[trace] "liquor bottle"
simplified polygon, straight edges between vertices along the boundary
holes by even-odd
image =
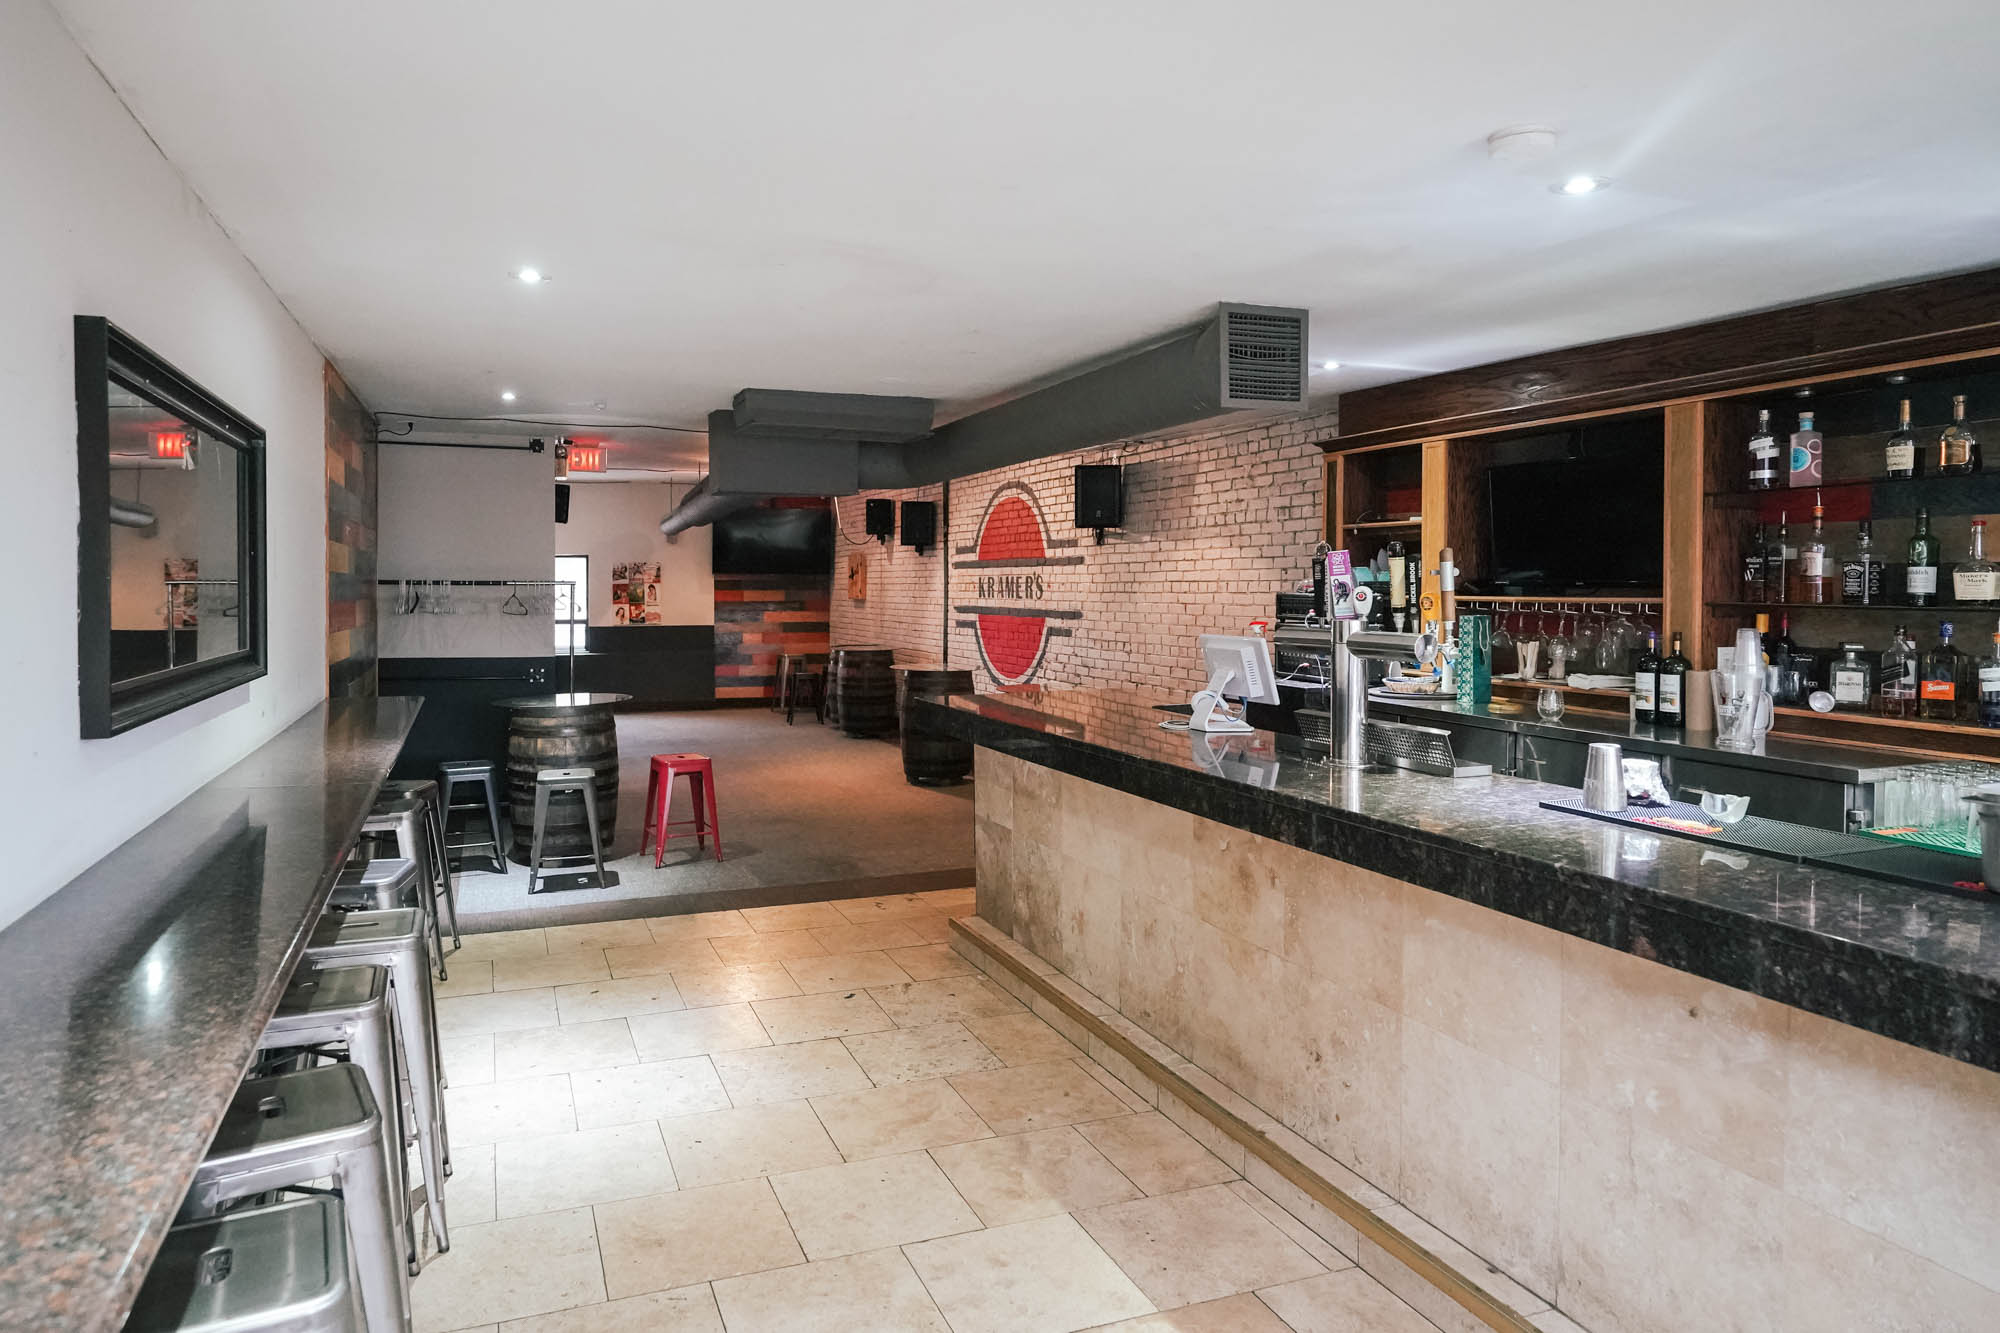
[[[1657,691],[1660,662],[1657,652],[1657,632],[1648,631],[1646,648],[1635,663],[1633,692],[1635,721],[1650,724],[1657,720]]]
[[[2000,629],[1991,636],[1990,650],[1977,662],[1977,721],[1980,726],[1988,728],[2000,728]]]
[[[1757,430],[1749,441],[1750,463],[1748,482],[1750,490],[1769,490],[1777,487],[1777,461],[1781,451],[1770,429],[1770,411],[1760,409]]]
[[[1907,719],[1916,716],[1918,690],[1918,661],[1914,646],[1907,637],[1906,626],[1897,625],[1890,648],[1883,654],[1879,676],[1882,715],[1893,718]]]
[[[1408,608],[1406,572],[1407,558],[1404,544],[1400,541],[1390,541],[1387,546],[1387,586],[1385,590],[1392,627],[1400,630]]]
[[[1919,508],[1915,532],[1909,541],[1905,578],[1906,600],[1912,606],[1931,606],[1937,601],[1939,546],[1938,539],[1931,533],[1928,508]]]
[[[1813,528],[1810,536],[1799,547],[1797,600],[1807,604],[1820,605],[1838,600],[1838,585],[1824,533],[1824,512],[1820,494],[1816,491],[1813,509]]]
[[[1974,519],[1971,524],[1970,551],[1969,559],[1955,568],[1952,576],[1954,601],[1979,605],[1989,605],[2000,600],[2000,568],[1986,558],[1984,551],[1984,519]]]
[[[1759,603],[1765,600],[1765,579],[1764,575],[1766,536],[1765,526],[1761,522],[1755,526],[1750,540],[1744,550],[1742,600],[1749,603]]]
[[[1918,476],[1919,454],[1915,436],[1910,427],[1910,400],[1904,399],[1899,402],[1897,431],[1885,442],[1885,476],[1890,479],[1910,479]]]
[[[1789,614],[1781,616],[1781,627],[1778,635],[1769,641],[1768,654],[1770,665],[1776,668],[1776,684],[1772,691],[1776,703],[1787,705],[1801,704],[1809,691],[1806,674],[1810,666],[1810,658],[1801,652],[1789,632]]]
[[[1691,664],[1682,652],[1682,634],[1676,631],[1672,637],[1672,654],[1658,662],[1655,692],[1655,725],[1671,729],[1681,729],[1685,723],[1685,700],[1684,687]]]
[[[1776,538],[1767,545],[1764,564],[1765,602],[1781,604],[1790,600],[1791,587],[1789,558],[1792,553],[1788,546],[1787,533],[1788,515],[1782,510]]]
[[[1951,644],[1953,622],[1945,621],[1939,623],[1939,643],[1923,654],[1919,666],[1919,716],[1926,720],[1949,722],[1957,720],[1960,710],[1960,679],[1964,657]]]
[[[1940,433],[1937,449],[1937,473],[1945,475],[1961,475],[1977,472],[1982,464],[1977,439],[1965,423],[1966,397],[1962,394],[1953,396],[1953,421]]]
[[[1865,519],[1860,521],[1855,547],[1843,558],[1841,566],[1841,599],[1846,602],[1867,605],[1878,603],[1882,598],[1883,570],[1882,560],[1872,549],[1872,523]]]
[[[1816,486],[1821,482],[1823,470],[1823,435],[1815,428],[1813,411],[1800,413],[1798,429],[1789,438],[1789,485],[1793,487]]]
[[[1771,650],[1773,639],[1770,630],[1770,618],[1768,613],[1758,613],[1755,618],[1755,627],[1760,641],[1762,664],[1768,667],[1771,663]]]
[[[1851,712],[1867,712],[1874,695],[1875,666],[1862,657],[1863,644],[1846,642],[1842,646],[1843,656],[1832,665],[1829,673],[1834,706],[1837,710]]]

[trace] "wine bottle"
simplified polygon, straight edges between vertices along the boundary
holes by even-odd
[[[1672,637],[1672,653],[1658,662],[1655,692],[1655,725],[1671,729],[1681,729],[1685,722],[1685,701],[1684,686],[1691,664],[1682,651],[1682,634],[1676,631]]]
[[[1918,475],[1918,452],[1916,440],[1910,425],[1910,400],[1904,399],[1899,402],[1897,431],[1885,442],[1885,476],[1890,479],[1911,479]]]
[[[1750,456],[1748,483],[1751,490],[1769,490],[1777,487],[1777,465],[1780,449],[1770,429],[1770,411],[1760,409],[1757,429],[1748,444]]]
[[[1905,578],[1907,604],[1920,607],[1933,605],[1937,601],[1938,579],[1939,541],[1930,531],[1930,521],[1927,508],[1919,508],[1916,529],[1908,544]]]
[[[1634,716],[1636,721],[1649,724],[1657,721],[1657,689],[1660,660],[1657,654],[1657,632],[1649,631],[1645,650],[1638,659],[1634,668]]]

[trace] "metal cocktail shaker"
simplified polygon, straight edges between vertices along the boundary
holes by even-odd
[[[1622,766],[1622,748],[1614,743],[1601,742],[1589,744],[1583,788],[1584,803],[1591,809],[1607,813],[1617,813],[1626,810],[1627,803]]]

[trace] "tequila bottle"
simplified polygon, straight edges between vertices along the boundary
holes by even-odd
[[[1957,602],[1988,606],[2000,600],[2000,568],[1986,558],[1984,550],[1984,519],[1974,519],[1971,524],[1970,550],[1968,560],[1955,567],[1953,574],[1954,597]]]
[[[1770,411],[1760,409],[1757,429],[1748,443],[1750,458],[1748,481],[1750,490],[1768,490],[1776,488],[1778,481],[1777,463],[1780,453],[1780,448],[1770,429]]]
[[[1931,533],[1928,510],[1920,507],[1917,515],[1916,530],[1909,542],[1905,575],[1906,599],[1911,606],[1931,606],[1937,601],[1939,546],[1937,538]]]
[[[1981,465],[1978,441],[1966,424],[1966,395],[1953,396],[1953,421],[1940,434],[1937,447],[1937,472],[1946,475],[1962,475],[1978,471]]]
[[[1897,431],[1885,442],[1885,477],[1892,479],[1910,479],[1918,475],[1918,463],[1919,453],[1916,440],[1910,425],[1910,400],[1904,399],[1899,402]]]
[[[1960,682],[1964,667],[1963,656],[1951,643],[1953,622],[1945,621],[1939,623],[1939,642],[1923,654],[1919,666],[1919,716],[1926,720],[1946,722],[1957,721],[1961,711]]]

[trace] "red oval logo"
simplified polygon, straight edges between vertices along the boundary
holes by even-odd
[[[1056,553],[1055,548],[1075,544],[1051,541],[1044,516],[1031,490],[1017,482],[998,489],[981,519],[973,547],[960,549],[953,569],[971,574],[970,582],[956,590],[970,596],[955,606],[960,626],[972,628],[982,664],[1000,686],[1019,686],[1031,682],[1041,669],[1052,636],[1071,632],[1060,623],[1080,618],[1076,610],[1050,605],[1052,567],[1082,564],[1082,555]]]

